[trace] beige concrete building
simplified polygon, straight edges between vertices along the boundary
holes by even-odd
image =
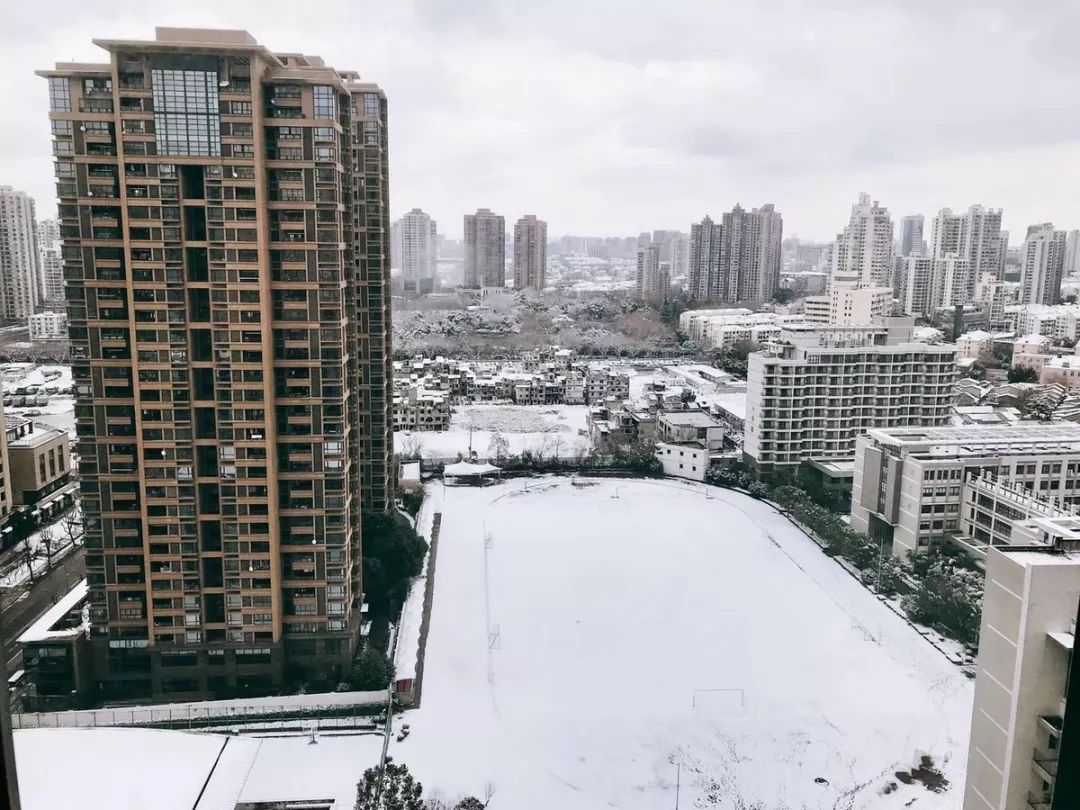
[[[809,324],[786,326],[777,341],[748,357],[747,414],[743,449],[746,460],[763,474],[794,470],[805,461],[853,458],[856,438],[870,429],[889,425],[934,426],[948,423],[952,388],[956,375],[954,346],[913,343],[911,319],[891,318],[873,327],[821,327]]]
[[[843,287],[835,286],[824,296],[807,297],[804,302],[804,314],[807,322],[820,325],[837,326],[867,326],[892,315],[892,306],[893,296],[892,289],[887,287]]]
[[[1069,536],[1056,538],[1049,546],[992,548],[987,558],[978,660],[963,810],[1073,810],[1078,806],[1077,781],[1080,776],[1076,748],[1064,745],[1065,740],[1075,746],[1075,731],[1066,713],[1080,697],[1080,677],[1069,671],[1074,649],[1080,589],[1080,521]]]
[[[832,250],[830,286],[859,286],[890,287],[894,261],[893,223],[888,210],[876,201],[872,201],[868,194],[862,193],[852,207],[848,225],[838,234]]]
[[[104,64],[64,63],[38,73],[48,80],[73,363],[95,668],[103,698],[167,699],[275,691],[287,680],[341,677],[360,636],[362,607],[360,510],[387,511],[393,504],[389,267],[387,102],[378,86],[308,55],[272,52],[243,31],[158,28],[152,41],[95,40],[110,58]]]
[[[419,208],[414,208],[403,216],[397,225],[400,237],[401,264],[404,289],[406,293],[420,295],[433,292],[436,285],[437,249],[438,238],[436,222]]]
[[[44,424],[23,420],[8,420],[5,425],[5,440],[8,462],[8,485],[14,506],[33,506],[66,484],[70,480],[71,468],[68,432]]]
[[[1021,423],[1013,425],[925,427],[888,427],[871,430],[857,440],[851,510],[851,526],[858,531],[891,541],[893,553],[899,556],[915,553],[965,533],[960,516],[966,482],[972,474],[991,473],[996,480],[1020,485],[1064,507],[1080,503],[1080,424]],[[994,534],[971,533],[977,543],[990,544]],[[1031,511],[1017,511],[1013,519],[1030,517]]]

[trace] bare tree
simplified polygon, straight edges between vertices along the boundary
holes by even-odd
[[[407,460],[417,460],[421,458],[421,454],[423,443],[420,437],[414,434],[410,434],[401,444],[401,452],[403,457]]]
[[[81,538],[83,533],[82,519],[80,507],[76,506],[67,513],[63,518],[60,524],[63,539],[65,544],[76,545]]]
[[[554,453],[554,457],[557,462],[559,460],[560,452],[563,443],[563,439],[558,435],[552,442],[552,446]]]
[[[51,570],[53,565],[53,558],[56,552],[60,547],[62,539],[55,534],[53,526],[49,525],[40,530],[39,536],[40,540],[39,547],[46,560],[46,571]]]
[[[497,461],[501,462],[509,453],[509,442],[499,431],[495,431],[489,441],[488,452],[494,455]]]
[[[28,536],[23,539],[21,551],[24,563],[26,564],[28,571],[28,578],[32,586],[36,581],[34,567],[34,563],[40,556],[40,549],[32,543],[32,536]]]

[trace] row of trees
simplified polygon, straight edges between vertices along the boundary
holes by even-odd
[[[83,533],[81,513],[76,506],[66,513],[58,523],[47,525],[36,531],[28,527],[18,544],[20,564],[26,566],[28,579],[32,586],[39,577],[45,575],[53,568],[55,559],[64,548],[77,544],[81,539]],[[12,522],[18,523],[15,516],[26,513],[13,513]],[[43,569],[37,563],[44,558],[45,564]]]
[[[912,620],[938,629],[953,638],[966,644],[975,644],[978,638],[983,587],[983,577],[961,552],[951,553],[947,548],[934,548],[915,557],[913,561],[900,559],[884,548],[883,542],[854,530],[834,512],[812,501],[804,491],[795,486],[785,485],[773,489],[769,497],[826,543],[826,551],[844,558],[861,571],[863,580],[881,593],[890,596],[900,595],[902,607]]]

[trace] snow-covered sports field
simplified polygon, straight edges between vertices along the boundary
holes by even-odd
[[[674,807],[678,779],[681,807],[751,810],[960,808],[973,686],[960,672],[773,509],[740,494],[669,481],[594,481],[577,488],[566,478],[540,478],[483,489],[430,487],[420,522],[426,535],[435,510],[443,513],[421,707],[404,715],[413,733],[391,750],[431,790],[451,797],[494,790],[491,806],[525,810]]]

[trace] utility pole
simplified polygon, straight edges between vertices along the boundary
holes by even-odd
[[[677,763],[677,774],[676,789],[675,810],[678,810],[679,806],[680,795],[681,781],[681,763]]]

